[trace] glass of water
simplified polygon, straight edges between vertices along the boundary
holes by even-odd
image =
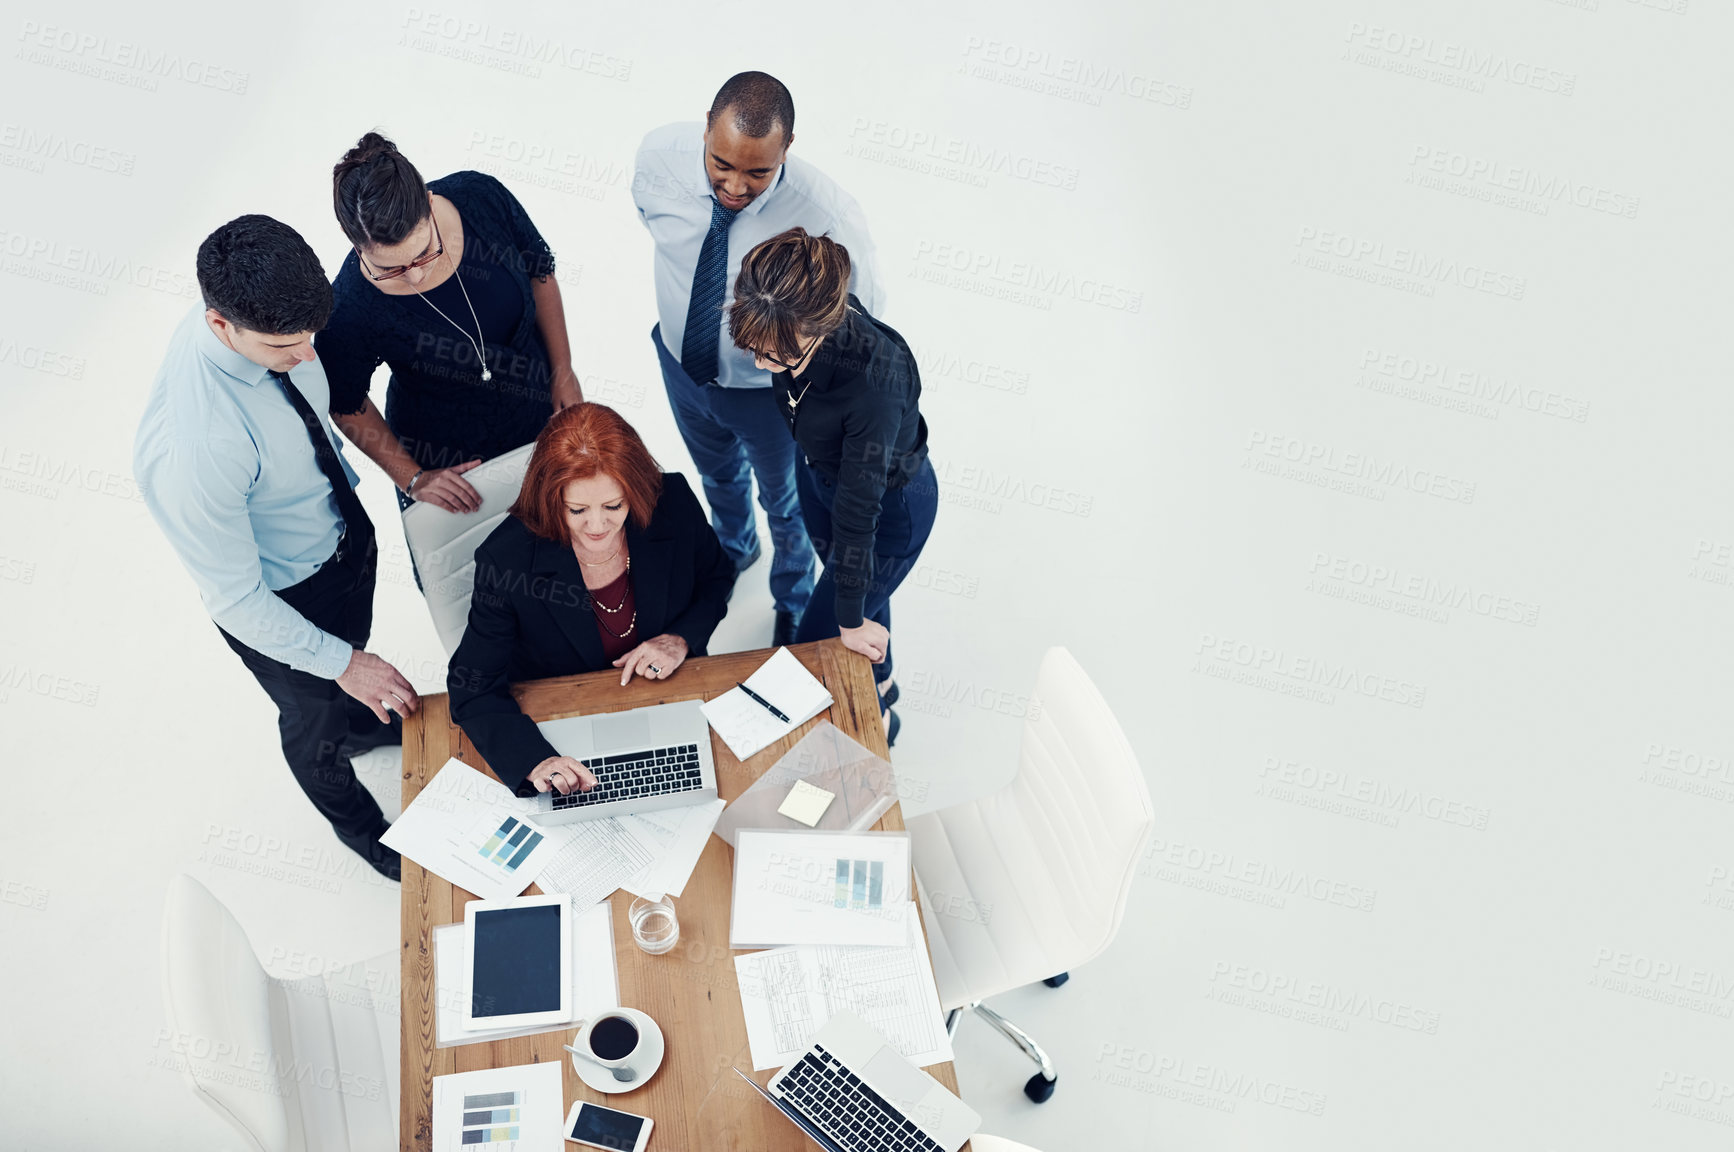
[[[679,926],[674,907],[666,895],[657,900],[635,898],[629,908],[629,918],[635,943],[644,952],[655,955],[663,954],[675,947],[679,937]]]

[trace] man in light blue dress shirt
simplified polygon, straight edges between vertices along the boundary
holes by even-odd
[[[830,236],[848,249],[853,269],[851,289],[876,316],[885,304],[865,220],[857,202],[811,164],[786,156],[793,137],[794,108],[786,87],[764,72],[745,72],[732,77],[718,92],[704,122],[673,123],[648,133],[638,151],[632,188],[638,214],[654,240],[654,278],[659,322],[651,332],[675,419],[702,480],[714,528],[739,569],[749,567],[761,553],[750,495],[755,476],[774,546],[770,582],[776,610],[773,644],[789,643],[814,586],[814,553],[800,516],[794,478],[795,445],[771,395],[770,376],[734,345],[726,330],[726,312],[743,257],[753,246],[794,226]]]
[[[152,389],[135,438],[134,469],[148,508],[191,577],[220,633],[278,706],[282,750],[298,783],[343,841],[389,878],[399,878],[399,855],[377,841],[388,825],[349,764],[353,753],[398,740],[396,720],[420,703],[408,681],[389,663],[363,650],[370,629],[377,552],[373,529],[353,490],[358,477],[343,460],[327,415],[329,387],[310,340],[329,315],[332,292],[314,252],[295,231],[267,216],[242,216],[212,233],[199,248],[196,271],[205,301],[179,324]]]

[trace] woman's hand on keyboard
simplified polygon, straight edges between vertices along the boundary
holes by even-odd
[[[587,791],[596,784],[596,776],[578,760],[564,755],[545,759],[533,769],[528,777],[539,792],[547,792],[552,789],[563,794],[571,792],[575,789]]]
[[[675,634],[663,634],[645,641],[612,663],[622,669],[621,685],[625,687],[634,673],[649,679],[665,679],[675,671],[688,655],[688,645],[684,638]]]

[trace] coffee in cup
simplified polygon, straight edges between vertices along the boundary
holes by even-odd
[[[638,1047],[639,1030],[629,1018],[619,1015],[605,1015],[598,1018],[591,1027],[588,1038],[588,1046],[598,1059],[613,1061],[626,1058]]]

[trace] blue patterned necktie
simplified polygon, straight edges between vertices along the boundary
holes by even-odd
[[[692,381],[700,385],[709,384],[718,377],[718,351],[721,306],[725,295],[728,255],[727,232],[738,211],[728,209],[713,197],[713,209],[709,230],[702,244],[695,270],[682,344],[681,365]]]

